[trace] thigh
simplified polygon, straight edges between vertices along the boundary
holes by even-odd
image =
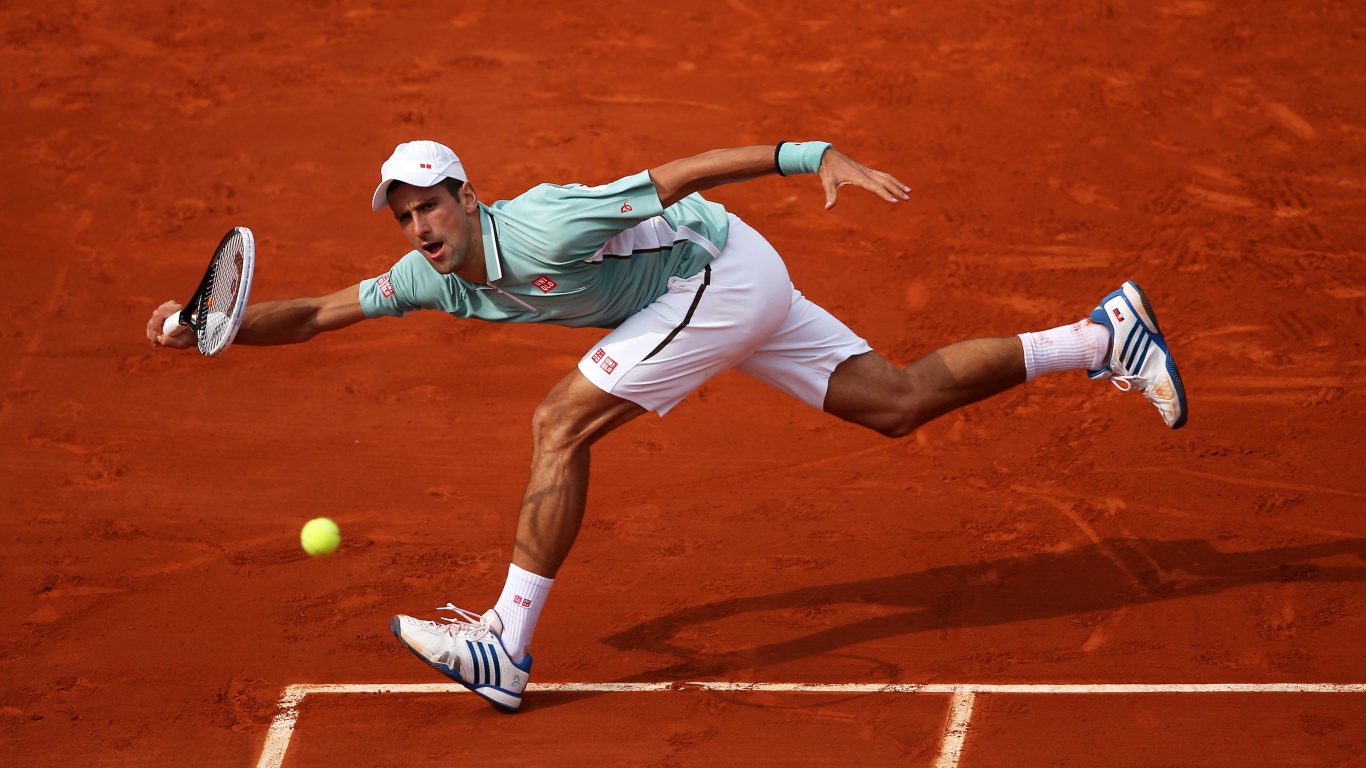
[[[791,308],[792,286],[780,256],[756,231],[734,218],[725,250],[703,272],[688,279],[672,278],[668,291],[615,329],[581,359],[577,370],[589,381],[603,391],[663,414],[709,379],[746,359],[782,326]]]
[[[838,318],[793,290],[791,308],[783,325],[745,360],[736,366],[736,370],[792,396],[818,409],[826,409],[827,393],[834,373],[847,359],[870,352],[871,347]]]

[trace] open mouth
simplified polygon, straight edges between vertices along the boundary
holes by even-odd
[[[437,241],[439,242],[425,243],[421,244],[421,248],[428,256],[436,256],[444,246],[444,243]]]

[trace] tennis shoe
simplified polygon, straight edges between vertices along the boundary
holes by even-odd
[[[533,659],[528,655],[520,662],[512,662],[501,640],[502,623],[494,610],[490,610],[481,617],[449,604],[436,610],[456,613],[456,618],[443,617],[443,622],[422,620],[400,614],[391,619],[390,630],[412,652],[438,671],[504,710],[513,711],[519,709]]]
[[[1106,327],[1110,331],[1112,340],[1109,367],[1086,371],[1091,379],[1109,380],[1124,392],[1135,387],[1158,409],[1165,423],[1173,430],[1184,426],[1187,420],[1187,400],[1182,380],[1148,299],[1136,283],[1128,280],[1117,290],[1104,297],[1090,315],[1091,320]]]

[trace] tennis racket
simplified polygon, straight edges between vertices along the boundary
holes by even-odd
[[[186,326],[195,332],[199,350],[205,356],[218,356],[231,345],[240,327],[248,301],[255,260],[254,236],[247,227],[237,227],[227,233],[217,247],[202,281],[184,308],[167,318],[163,326],[163,333],[176,336]]]

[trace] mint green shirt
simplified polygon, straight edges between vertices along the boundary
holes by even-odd
[[[528,322],[612,328],[666,292],[670,277],[692,277],[724,249],[730,226],[725,208],[694,193],[664,210],[648,170],[600,187],[542,184],[513,199],[479,207],[489,283],[479,284],[436,272],[419,250],[407,253],[385,274],[360,283],[360,302],[366,317],[401,316],[418,309],[437,309],[462,318],[472,317],[495,322]]]

